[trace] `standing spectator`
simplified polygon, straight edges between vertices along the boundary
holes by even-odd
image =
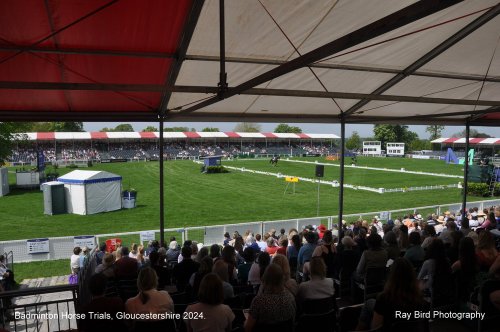
[[[230,239],[231,241],[230,234],[227,232],[224,233],[224,238],[223,245],[224,247],[228,245],[229,245]]]
[[[129,257],[132,258],[137,259],[138,251],[138,245],[135,243],[134,242],[131,246],[131,251],[130,249]]]
[[[128,247],[122,247],[122,258],[115,263],[115,274],[116,278],[121,279],[136,279],[138,272],[138,263],[136,259],[129,257]]]
[[[169,248],[166,253],[166,257],[167,261],[177,261],[180,254],[180,250],[179,250],[177,241],[173,240],[175,241],[171,241],[169,245]]]
[[[286,253],[288,245],[288,240],[286,236],[282,236],[279,240],[279,246],[276,252],[278,254],[285,255],[286,257]]]
[[[70,259],[70,263],[71,273],[75,275],[80,271],[80,266],[79,261],[80,263],[80,258],[81,248],[77,246],[73,250],[73,254]]]
[[[200,284],[198,295],[199,302],[189,305],[186,309],[185,321],[188,332],[228,332],[232,330],[232,321],[234,320],[235,316],[230,307],[223,304],[224,298],[222,282],[217,275],[213,273],[210,273],[204,276]],[[192,313],[198,317],[202,314],[203,319],[190,319],[191,315],[188,313]]]
[[[241,284],[247,284],[248,280],[248,276],[251,266],[252,266],[255,259],[255,251],[250,247],[248,247],[244,249],[243,253],[243,257],[245,261],[244,263],[237,266],[237,270],[238,280]]]
[[[102,274],[106,277],[111,279],[115,277],[114,268],[115,258],[113,254],[111,253],[106,253],[103,258],[103,262],[96,267],[95,272],[97,274]]]
[[[317,246],[314,251],[313,256],[318,256],[322,258],[324,263],[326,267],[326,276],[329,278],[333,278],[335,274],[335,268],[337,257],[337,253],[333,238],[332,232],[330,230],[326,230],[323,236],[322,244]]]
[[[400,249],[398,245],[396,234],[392,231],[388,231],[384,236],[384,240],[385,244],[386,244],[385,249],[386,250],[388,259],[392,259],[393,261],[400,257]]]
[[[269,237],[267,240],[267,246],[266,250],[269,255],[272,256],[277,253],[278,248],[279,247],[275,246],[275,242],[273,237]]]
[[[260,251],[266,251],[267,247],[267,244],[264,240],[263,242],[260,234],[256,234],[255,238],[260,249]]]
[[[460,239],[458,258],[451,267],[453,272],[458,273],[458,284],[459,300],[467,301],[468,296],[472,293],[476,285],[476,275],[479,271],[479,265],[475,251],[473,240],[467,237]]]
[[[316,247],[316,237],[313,232],[309,232],[305,233],[304,238],[306,239],[307,243],[302,246],[299,251],[298,256],[298,267],[299,271],[303,271],[302,270],[304,263],[310,260],[314,251]]]
[[[265,270],[270,263],[271,259],[270,260],[270,255],[266,252],[261,252],[257,257],[256,261],[252,265],[249,272],[248,279],[249,283],[252,285],[260,285],[263,274]]]
[[[354,280],[361,282],[364,280],[365,275],[368,268],[375,267],[385,267],[388,259],[387,257],[387,253],[382,247],[382,238],[376,233],[370,235],[367,240],[368,247],[369,249],[364,251],[359,262],[355,272],[353,275]]]
[[[214,260],[220,257],[220,249],[221,249],[219,245],[217,244],[212,244],[210,248],[210,257]]]

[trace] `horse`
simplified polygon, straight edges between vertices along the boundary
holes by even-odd
[[[271,160],[270,159],[270,164],[274,165],[276,167],[278,163],[279,159],[280,161],[280,156],[273,156]]]

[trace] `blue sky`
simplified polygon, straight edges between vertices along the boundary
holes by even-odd
[[[223,131],[232,131],[236,124],[227,122],[223,123],[179,122],[165,123],[165,127],[181,126],[200,130],[205,127],[216,127]],[[299,127],[306,133],[331,133],[340,135],[340,125],[336,124],[312,124],[305,123],[301,124],[290,124]],[[362,137],[368,137],[373,135],[373,125],[346,125],[346,136],[350,136],[353,131],[357,131]],[[105,127],[114,127],[121,123],[98,122],[92,123],[84,123],[85,130],[90,131],[97,131]],[[494,137],[500,137],[500,127],[472,127],[480,132],[486,133]],[[443,132],[443,137],[449,137],[455,133],[465,130],[463,126],[446,126]],[[135,131],[140,131],[150,125],[158,127],[158,123],[136,122],[131,122]],[[428,138],[429,134],[425,132],[426,126],[418,126],[410,126],[410,130],[417,132],[420,138]],[[261,123],[262,131],[267,132],[272,132],[277,125],[276,123]]]

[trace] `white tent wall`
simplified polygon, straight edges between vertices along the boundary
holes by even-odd
[[[87,209],[86,214],[93,214],[118,210],[122,208],[121,201],[121,181],[112,181],[110,182],[101,182],[93,183],[85,185],[85,194],[87,205]]]
[[[86,209],[85,186],[81,184],[64,184],[66,197],[67,212],[75,214],[84,215],[86,214]]]

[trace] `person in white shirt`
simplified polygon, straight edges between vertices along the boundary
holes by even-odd
[[[260,234],[256,234],[255,238],[260,249],[260,251],[266,251],[267,247],[267,243],[264,241],[262,241],[262,238]]]

